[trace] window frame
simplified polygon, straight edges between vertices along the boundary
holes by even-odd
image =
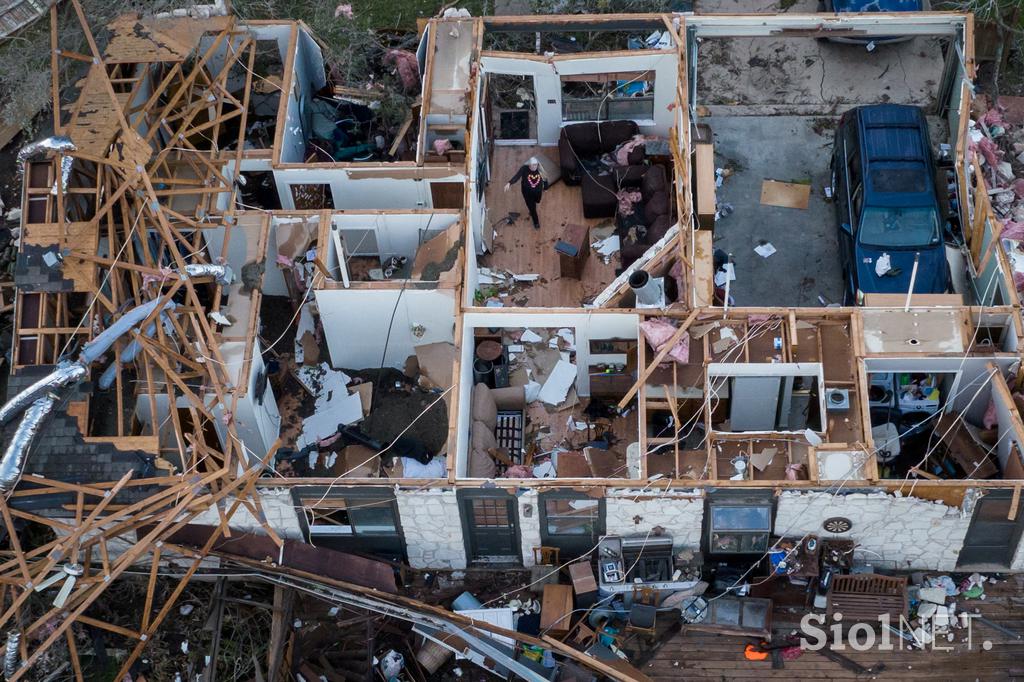
[[[312,520],[306,515],[309,536],[351,538],[355,539],[366,538],[391,538],[402,537],[400,515],[395,497],[387,491],[368,491],[346,491],[323,498],[315,507],[308,503],[320,500],[320,495],[306,494],[299,497],[299,506],[309,506],[314,515]],[[360,514],[356,513],[353,518],[353,512],[369,506],[389,508],[391,512],[391,530],[360,530],[361,523],[357,520]],[[316,524],[317,513],[323,517],[341,509],[348,513],[348,525],[332,522]],[[349,529],[346,533],[343,528]]]
[[[775,516],[775,501],[773,497],[734,491],[720,491],[707,498],[705,508],[705,520],[703,530],[703,541],[709,555],[740,556],[764,553],[771,545],[771,538],[774,530]],[[763,528],[735,529],[716,527],[715,511],[729,509],[743,509],[744,508],[763,509],[766,513],[766,520]],[[716,535],[730,535],[736,538],[735,549],[721,549],[716,546],[715,539]]]
[[[618,120],[630,120],[638,122],[653,121],[655,116],[656,73],[652,70],[637,72],[582,74],[564,74],[559,76],[559,96],[561,121],[563,125],[585,122],[600,122]],[[579,97],[566,94],[566,84],[585,83],[602,85],[600,95],[592,97]],[[597,102],[596,116],[567,117],[567,104],[573,102],[584,103],[593,100]],[[644,111],[639,115],[622,116],[612,110],[616,108],[611,102],[617,103],[643,101],[649,105],[649,111]],[[633,82],[630,77],[649,85],[643,95],[615,97],[614,92]],[[619,85],[619,81],[626,81],[625,85]],[[640,76],[644,76],[643,80],[639,80]]]
[[[549,539],[577,539],[588,536],[587,532],[577,533],[551,532],[550,527],[551,518],[569,518],[569,514],[551,514],[548,510],[548,503],[562,501],[584,501],[596,503],[595,508],[597,513],[585,517],[588,521],[592,519],[593,527],[588,535],[595,538],[605,534],[606,519],[605,514],[605,500],[594,498],[582,493],[547,491],[540,494],[538,500],[540,525],[542,542],[546,544]]]

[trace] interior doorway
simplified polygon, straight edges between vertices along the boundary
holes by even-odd
[[[528,76],[505,74],[490,74],[488,86],[492,128],[495,132],[495,140],[505,143],[527,144],[537,142],[537,121],[536,100],[533,76]]]

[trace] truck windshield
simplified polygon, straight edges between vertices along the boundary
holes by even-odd
[[[901,208],[865,207],[861,223],[859,239],[861,244],[884,248],[919,247],[939,243],[938,218],[935,208],[925,206]]]

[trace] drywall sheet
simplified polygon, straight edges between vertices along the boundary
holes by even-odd
[[[945,309],[912,309],[908,312],[898,309],[864,309],[862,313],[865,349],[869,353],[890,353],[913,352],[964,353],[964,318],[961,310]]]
[[[564,360],[560,360],[553,369],[541,389],[538,398],[543,402],[550,405],[560,405],[566,398],[569,390],[577,378],[577,369],[573,364]]]

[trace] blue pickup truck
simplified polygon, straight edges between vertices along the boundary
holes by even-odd
[[[935,185],[935,168],[925,116],[921,108],[905,105],[884,104],[857,107],[844,113],[836,130],[831,167],[831,184],[839,229],[840,255],[846,287],[845,305],[862,304],[865,293],[908,293],[915,260],[918,266],[913,292],[927,294],[947,293],[950,287],[950,270],[945,256],[944,233],[945,229]]]
[[[835,13],[904,12],[928,11],[932,8],[929,0],[824,0],[819,5],[819,11]],[[868,43],[881,44],[894,43],[909,40],[912,36],[897,36],[889,36],[868,38],[854,37],[829,37],[828,41],[863,45]]]

